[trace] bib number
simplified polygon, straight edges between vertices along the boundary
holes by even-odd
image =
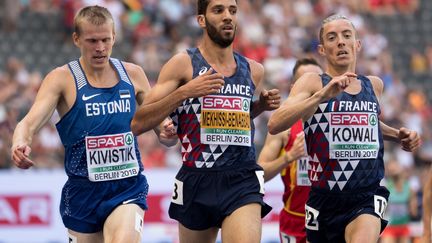
[[[296,243],[296,238],[293,236],[288,235],[282,232],[281,233],[281,242],[284,243]]]
[[[319,211],[306,205],[305,206],[305,217],[306,221],[305,223],[305,227],[310,230],[315,230],[315,231],[319,230],[319,224],[317,219],[319,215]]]
[[[176,179],[175,178],[173,191],[172,195],[171,202],[179,205],[183,205],[183,182]]]
[[[388,202],[387,201],[384,197],[376,195],[374,195],[374,201],[375,209],[374,209],[376,214],[380,216],[382,219],[384,216],[384,214],[387,207]]]

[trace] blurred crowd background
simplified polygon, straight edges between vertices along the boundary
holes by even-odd
[[[237,52],[264,64],[266,72],[265,88],[280,88],[284,98],[288,96],[288,90],[292,76],[292,69],[297,58],[313,56],[323,63],[322,58],[317,55],[318,40],[317,35],[321,20],[333,13],[341,13],[351,19],[357,30],[363,46],[357,66],[357,73],[380,76],[384,81],[385,89],[381,102],[382,110],[382,120],[395,127],[404,126],[417,131],[421,134],[423,146],[415,153],[406,153],[393,144],[386,144],[387,182],[396,181],[407,184],[412,194],[408,203],[410,221],[419,221],[421,214],[421,192],[426,170],[432,161],[432,1],[426,0],[237,0],[240,8],[238,15],[239,26],[234,46]],[[163,63],[176,53],[198,44],[201,31],[196,23],[195,14],[196,0],[0,0],[0,169],[15,169],[10,159],[11,138],[16,124],[28,111],[44,76],[52,69],[79,57],[79,51],[73,44],[71,38],[74,14],[83,6],[96,4],[107,7],[114,16],[116,28],[116,43],[114,47],[113,57],[136,63],[143,67],[153,86]],[[58,117],[55,113],[49,124],[42,128],[34,138],[32,148],[32,159],[37,162],[33,170],[63,167],[63,149],[55,128]],[[182,164],[178,146],[170,149],[160,146],[154,133],[149,132],[139,137],[140,147],[145,168],[165,168],[178,167]],[[270,113],[268,112],[255,119],[257,152],[262,147],[267,130],[266,125]]]

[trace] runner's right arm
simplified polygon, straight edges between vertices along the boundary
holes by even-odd
[[[290,150],[286,152],[280,157],[281,152],[284,148],[290,131],[285,131],[275,135],[267,134],[266,140],[258,159],[258,163],[263,167],[264,171],[264,178],[267,182],[278,174],[291,163],[305,155],[304,146],[304,134],[302,133],[298,135],[293,145]]]
[[[185,99],[199,97],[209,94],[217,93],[224,83],[222,74],[214,73],[211,68],[205,73],[191,80],[192,76],[192,68],[190,59],[187,53],[180,53],[171,58],[162,68],[157,83],[145,97],[143,104],[135,114],[131,124],[132,130],[135,135],[141,134],[153,128],[158,125],[176,109]]]
[[[29,157],[31,150],[30,145],[31,145],[34,134],[38,132],[41,127],[50,119],[65,91],[64,83],[59,77],[63,76],[65,71],[61,68],[58,68],[50,72],[43,81],[32,106],[30,110],[27,114],[17,125],[14,131],[11,150],[11,156],[13,161],[16,166],[22,169],[27,169],[34,165],[34,162]]]

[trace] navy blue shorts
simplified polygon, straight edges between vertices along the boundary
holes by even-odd
[[[219,171],[205,171],[198,169],[183,166],[177,174],[172,198],[169,210],[169,216],[178,221],[187,228],[193,230],[204,230],[213,227],[221,227],[223,220],[237,209],[245,205],[253,203],[257,203],[261,205],[261,214],[263,218],[272,208],[263,202],[264,191],[263,186],[264,181],[263,176],[263,170],[259,165],[255,164],[245,168],[241,168]]]
[[[118,205],[131,203],[136,204],[147,211],[147,202],[148,184],[145,176],[139,173],[138,176],[119,180],[100,182],[92,182],[87,179],[69,179],[63,187],[60,206],[60,211],[63,222],[66,228],[82,233],[93,233],[101,231],[104,223],[106,219]]]
[[[387,205],[389,192],[385,187],[380,186],[376,186],[368,190],[356,193],[349,193],[335,194],[319,192],[311,190],[306,206],[306,222],[307,240],[312,243],[334,243],[345,242],[344,236],[346,226],[358,216],[364,214],[371,214],[381,219],[381,233],[387,225],[387,221],[382,218]]]

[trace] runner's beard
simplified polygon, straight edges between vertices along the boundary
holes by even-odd
[[[208,22],[207,18],[206,17],[205,22],[206,22],[207,30],[208,35],[212,41],[218,45],[223,48],[225,48],[231,45],[234,39],[236,31],[236,27],[234,27],[234,31],[232,37],[224,37],[218,32],[216,27]]]

